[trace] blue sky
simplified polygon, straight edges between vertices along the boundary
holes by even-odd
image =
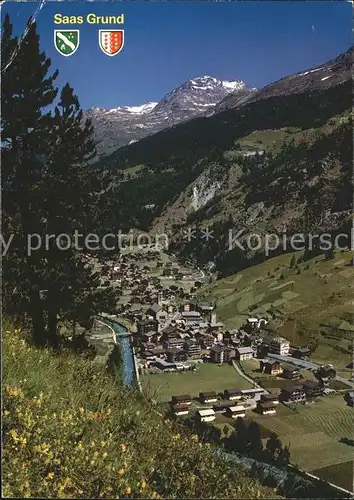
[[[137,105],[150,101],[157,101],[184,81],[197,76],[210,75],[222,79],[242,79],[250,87],[261,87],[282,77],[324,62],[347,50],[351,45],[351,4],[346,2],[261,2],[160,2],[106,2],[53,2],[45,4],[38,17],[38,30],[41,37],[41,47],[51,59],[53,69],[59,68],[58,86],[68,82],[73,86],[83,108],[98,106],[110,108],[125,105]],[[91,12],[100,15],[125,15],[125,25],[111,25],[111,29],[125,29],[125,47],[116,57],[107,57],[98,47],[98,29],[109,29],[108,25],[54,25],[53,17],[56,12],[65,15],[86,15]],[[80,47],[71,57],[63,57],[55,49],[53,43],[53,29],[80,29]],[[29,16],[36,10],[37,2],[4,3],[1,14],[9,12],[16,34],[21,33]]]

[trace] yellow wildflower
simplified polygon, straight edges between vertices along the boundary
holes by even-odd
[[[145,480],[143,479],[140,484],[141,488],[144,489],[146,488],[147,484]]]
[[[108,455],[107,451],[106,453],[105,451],[102,456],[104,458],[106,458]]]
[[[54,478],[54,474],[55,473],[52,472],[48,473],[47,478],[48,479],[53,479]]]
[[[197,434],[193,434],[191,437],[192,441],[197,442],[198,442],[199,439]]]
[[[118,472],[120,476],[123,476],[125,472],[125,471],[122,467]]]
[[[127,447],[124,443],[122,444],[121,445],[121,449],[124,453],[126,451]]]
[[[13,440],[16,442],[18,441],[17,431],[13,429],[9,431],[9,433]]]
[[[124,492],[126,495],[130,495],[131,493],[131,489],[132,488],[129,487],[125,488]]]

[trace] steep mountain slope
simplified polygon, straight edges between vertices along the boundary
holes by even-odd
[[[237,93],[231,93],[228,95],[216,105],[213,111],[216,113],[224,110],[260,100],[268,97],[283,96],[296,93],[303,93],[308,90],[321,89],[326,89],[338,85],[342,83],[350,78],[353,65],[353,56],[354,52],[352,48],[346,54],[342,54],[333,60],[310,69],[284,78],[252,93],[249,93],[244,97]]]
[[[241,326],[249,315],[265,315],[270,319],[272,329],[277,331],[294,345],[312,345],[311,359],[320,364],[330,359],[344,378],[349,378],[352,374],[348,366],[352,360],[352,346],[354,331],[353,316],[354,286],[353,282],[354,268],[351,264],[353,256],[353,251],[336,252],[332,259],[326,259],[324,255],[311,256],[309,252],[305,253],[301,252],[278,256],[218,281],[202,289],[200,293],[203,298],[215,304],[218,317],[230,328]]]
[[[181,122],[186,121],[211,109],[220,101],[232,91],[236,96],[239,92],[243,95],[247,95],[251,92],[242,80],[228,81],[221,81],[209,76],[203,76],[185,82],[168,94],[159,102],[152,102],[138,106],[125,106],[111,109],[107,109],[94,107],[86,112],[86,116],[92,119],[94,125],[99,154],[107,154],[115,150],[119,147],[136,141],[140,139]]]
[[[221,273],[228,273],[243,265],[249,256],[237,255],[228,249],[228,229],[242,227],[246,231],[307,232],[317,228],[336,230],[348,222],[352,208],[352,187],[348,180],[351,174],[352,142],[352,131],[350,115],[352,96],[351,76],[349,69],[352,51],[348,51],[345,55],[328,64],[331,68],[332,77],[301,88],[298,78],[289,77],[287,87],[277,95],[270,95],[266,90],[263,96],[237,108],[224,111],[207,118],[198,118],[154,135],[128,147],[123,148],[104,160],[106,167],[116,172],[115,200],[119,200],[114,218],[118,229],[140,228],[169,233],[175,245],[173,250],[189,256],[195,254],[200,261],[217,260]],[[197,238],[187,243],[184,231],[191,226],[208,227],[214,231],[212,240],[207,242]],[[265,153],[249,157],[258,150]],[[294,92],[290,91],[294,80]]]

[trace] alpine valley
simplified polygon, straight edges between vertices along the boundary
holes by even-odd
[[[352,159],[351,110],[352,94],[351,69],[353,53],[351,48],[347,53],[321,65],[284,78],[259,90],[250,90],[240,81],[226,84],[209,78],[191,80],[166,96],[160,103],[147,105],[137,110],[121,109],[97,113],[95,119],[98,137],[109,134],[113,125],[129,131],[159,128],[169,114],[180,123],[118,150],[101,160],[105,168],[114,173],[115,179],[112,189],[115,202],[114,221],[118,229],[127,230],[133,228],[170,233],[177,254],[195,257],[200,265],[214,260],[221,275],[226,275],[249,264],[252,259],[266,256],[229,248],[229,228],[244,229],[244,236],[253,232],[304,233],[317,229],[336,231],[340,228],[348,230],[352,211],[351,163]],[[210,228],[214,237],[209,241],[194,239],[188,242],[184,236],[188,227]],[[187,121],[188,113],[200,115]]]

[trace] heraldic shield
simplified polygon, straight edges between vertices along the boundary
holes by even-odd
[[[110,56],[114,56],[118,54],[122,49],[124,45],[124,30],[99,30],[99,45],[101,49],[106,55]]]

